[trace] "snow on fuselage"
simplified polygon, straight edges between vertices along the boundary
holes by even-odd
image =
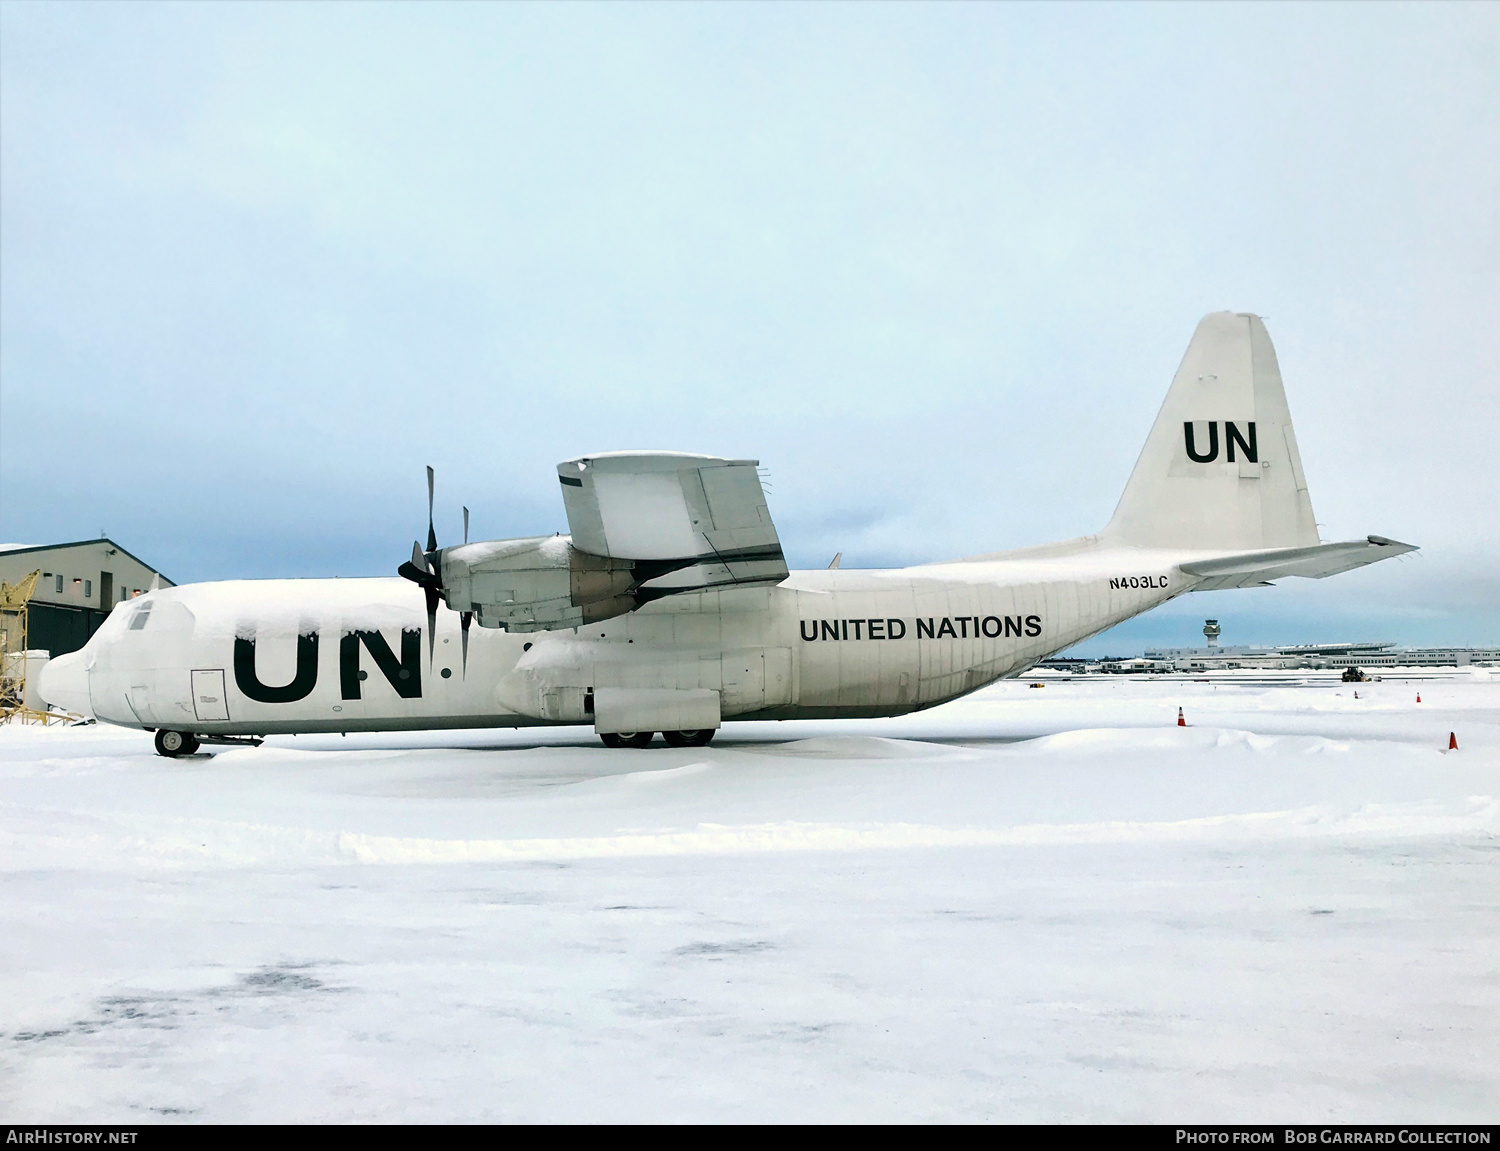
[[[459,615],[443,606],[430,638],[421,588],[401,579],[227,581],[164,589],[120,605],[81,652],[58,661],[58,683],[81,658],[95,717],[124,726],[229,734],[396,730],[586,722],[584,696],[595,687],[710,688],[719,692],[724,716],[745,719],[869,717],[903,714],[963,695],[1180,593],[1198,581],[1177,569],[1184,552],[1063,546],[901,570],[800,570],[775,587],[708,590],[669,597],[603,623],[555,632],[515,633],[472,627],[465,661]]]

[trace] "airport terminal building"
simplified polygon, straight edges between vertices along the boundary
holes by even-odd
[[[0,580],[15,586],[36,571],[41,573],[29,603],[27,647],[56,656],[81,649],[118,603],[142,594],[158,579],[160,586],[175,586],[173,582],[108,538],[49,545],[0,544]]]
[[[1196,648],[1154,648],[1145,650],[1141,657],[1106,659],[1057,658],[1042,661],[1041,667],[1080,673],[1128,674],[1149,673],[1187,673],[1249,669],[1272,670],[1318,670],[1490,666],[1500,665],[1500,647],[1476,648],[1400,648],[1394,642],[1376,641],[1266,647],[1258,646],[1211,646]]]
[[[1456,667],[1492,665],[1500,661],[1500,648],[1402,648],[1391,642],[1349,642],[1318,645],[1296,645],[1281,647],[1230,647],[1147,649],[1143,656],[1147,660],[1171,664],[1175,670],[1206,670],[1216,668],[1244,668],[1325,669],[1396,667]]]

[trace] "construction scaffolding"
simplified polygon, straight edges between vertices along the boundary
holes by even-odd
[[[47,662],[47,653],[30,651],[28,647],[28,606],[41,573],[39,569],[13,584],[0,581],[0,723],[12,722],[42,724],[67,721],[77,717],[50,711],[36,693],[35,674]]]

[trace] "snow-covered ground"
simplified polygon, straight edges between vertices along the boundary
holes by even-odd
[[[1359,685],[1104,679],[1002,684],[925,715],[880,722],[728,725],[710,749],[605,750],[587,729],[288,739],[173,762],[152,755],[149,736],[106,728],[0,728],[0,1110],[10,1121],[661,1120],[1495,1121],[1500,1118],[1500,671]]]

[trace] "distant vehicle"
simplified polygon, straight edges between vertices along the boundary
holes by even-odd
[[[1346,668],[1341,677],[1341,681],[1347,683],[1352,683],[1369,682],[1370,678],[1362,670],[1355,666],[1351,666]]]
[[[416,546],[396,578],[219,582],[160,589],[118,607],[82,651],[50,661],[40,691],[48,702],[124,726],[154,731],[162,755],[190,754],[201,743],[280,733],[381,731],[588,723],[609,747],[643,747],[660,731],[670,745],[704,745],[724,720],[894,716],[937,705],[1003,678],[1187,591],[1260,586],[1284,576],[1324,577],[1415,549],[1380,536],[1329,544],[1320,542],[1274,351],[1262,320],[1250,314],[1216,313],[1201,320],[1109,525],[1096,534],[1057,543],[896,570],[822,569],[789,573],[753,461],[664,452],[621,452],[575,458],[557,466],[570,535],[467,543],[439,548],[432,520],[431,468],[427,547]],[[954,467],[955,495],[985,477]]]

